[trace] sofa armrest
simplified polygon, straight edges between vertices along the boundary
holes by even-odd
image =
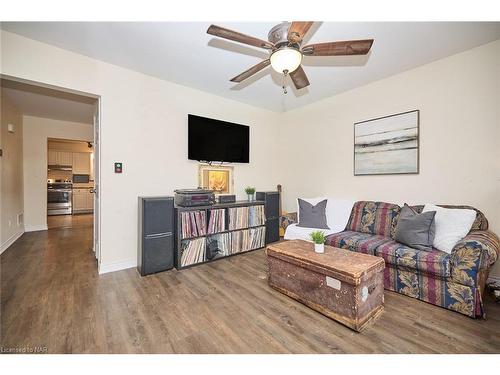
[[[486,270],[494,264],[498,257],[500,250],[500,242],[498,236],[494,233],[488,230],[471,231],[467,236],[456,244],[451,254],[451,276],[454,281],[463,285],[478,286],[479,271]]]
[[[297,223],[297,213],[295,212],[291,212],[293,213],[286,213],[280,216],[280,228],[284,231],[290,224]]]

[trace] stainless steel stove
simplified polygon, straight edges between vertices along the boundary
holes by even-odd
[[[71,180],[48,180],[47,187],[47,215],[57,215],[72,214],[72,188],[73,186]]]

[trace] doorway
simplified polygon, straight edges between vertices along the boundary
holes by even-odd
[[[47,223],[48,229],[63,228],[70,228],[84,225],[93,226],[94,196],[93,198],[95,177],[93,164],[94,158],[93,138],[86,141],[56,138],[47,138]]]
[[[53,236],[56,230],[65,230],[65,233],[57,233],[62,237],[71,237],[70,231],[74,228],[87,228],[78,234],[79,238],[84,237],[84,243],[89,244],[96,261],[98,272],[100,265],[100,198],[98,193],[100,180],[100,97],[96,95],[3,75],[0,75],[2,97],[9,101],[21,120],[16,129],[21,134],[23,147],[22,154],[22,174],[23,180],[21,197],[23,201],[17,215],[23,218],[23,232],[46,230]]]

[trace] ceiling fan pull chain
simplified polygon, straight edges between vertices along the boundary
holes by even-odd
[[[286,78],[288,74],[288,70],[284,70],[283,73],[284,73],[283,78],[283,83],[282,87],[284,95],[288,94],[287,93],[286,84]]]

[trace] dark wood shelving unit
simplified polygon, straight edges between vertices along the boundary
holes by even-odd
[[[245,228],[229,229],[229,217],[228,208],[232,208],[258,206],[264,206],[265,202],[263,201],[237,201],[230,203],[217,203],[212,205],[188,207],[175,206],[175,225],[176,229],[175,244],[175,267],[178,269],[184,269],[237,255],[247,253],[251,251],[263,248],[265,245],[265,232],[264,235],[264,246],[238,252],[222,256],[212,259],[181,266],[182,246],[182,242],[205,238],[205,240],[209,237],[221,234],[260,228],[265,228],[265,220],[262,225],[243,227]],[[210,215],[210,210],[225,209],[225,230],[213,233],[208,233],[198,236],[182,238],[181,215],[184,212],[203,211],[205,215],[206,227],[206,231],[208,232],[208,228]],[[205,252],[206,248],[207,243],[205,243]]]

